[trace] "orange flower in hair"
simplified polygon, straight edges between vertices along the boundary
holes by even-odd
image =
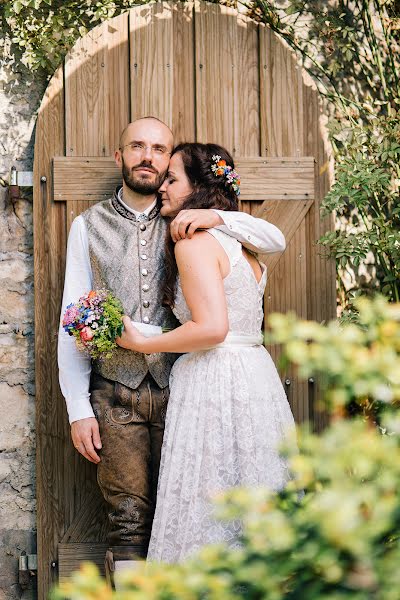
[[[211,165],[211,169],[215,176],[224,176],[226,180],[225,185],[230,185],[238,197],[240,193],[240,179],[239,175],[231,166],[227,165],[225,160],[221,160],[221,157],[218,155],[212,155],[212,160],[216,163]]]

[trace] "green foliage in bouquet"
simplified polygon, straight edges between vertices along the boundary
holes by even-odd
[[[53,591],[52,600],[225,600],[397,600],[400,587],[400,499],[400,419],[394,410],[385,415],[379,429],[365,419],[338,420],[320,436],[303,429],[298,432],[299,454],[292,438],[285,450],[294,478],[280,494],[274,494],[262,489],[235,490],[216,498],[217,510],[223,519],[240,519],[243,523],[243,547],[235,550],[221,546],[205,547],[197,556],[180,565],[146,565],[120,578],[121,590],[113,592],[108,588],[94,565],[87,564],[68,581]],[[344,398],[382,398],[376,390],[382,385],[392,393],[392,400],[399,398],[400,308],[379,298],[373,302],[366,300],[360,305],[361,323],[355,327],[348,323],[339,329],[333,324],[323,327],[317,324],[297,321],[292,317],[273,316],[272,322],[273,334],[286,350],[288,358],[299,365],[303,375],[307,377],[306,362],[311,361],[314,372],[325,373],[327,380],[326,390],[332,403],[342,404]],[[364,385],[363,372],[368,380]]]
[[[66,333],[75,338],[78,349],[89,355],[93,359],[104,359],[109,358],[117,347],[116,338],[121,336],[123,328],[123,307],[120,301],[108,289],[92,290],[83,296],[75,303],[68,305],[63,316],[62,325]]]
[[[122,317],[123,315],[123,308],[121,302],[116,298],[109,294],[106,301],[103,306],[104,310],[104,325],[99,327],[99,335],[95,337],[96,345],[95,353],[91,353],[92,359],[101,358],[109,358],[117,347],[115,340],[117,337],[121,336],[123,329]]]

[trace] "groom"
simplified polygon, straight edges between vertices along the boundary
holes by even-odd
[[[76,349],[73,338],[65,335],[60,326],[58,352],[60,386],[66,401],[74,447],[88,460],[98,465],[99,486],[110,508],[109,517],[111,528],[109,539],[112,548],[108,554],[110,571],[122,568],[132,556],[145,557],[151,531],[168,394],[168,379],[176,355],[168,354],[142,355],[118,348],[111,359],[93,363]],[[122,173],[123,182],[110,199],[97,203],[74,220],[69,233],[62,315],[69,303],[74,302],[91,289],[108,288],[122,301],[124,312],[136,321],[175,328],[177,323],[170,309],[162,306],[161,287],[164,275],[164,239],[168,224],[160,215],[160,204],[157,192],[166,175],[173,144],[173,134],[165,124],[153,117],[146,117],[129,124],[122,133],[115,160]],[[253,250],[265,253],[284,250],[284,239],[279,230],[271,224],[243,213],[208,210],[181,211],[170,227],[174,241],[192,234],[198,228],[219,227]]]

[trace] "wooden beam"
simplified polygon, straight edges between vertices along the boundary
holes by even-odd
[[[238,158],[235,162],[241,178],[241,201],[278,200],[314,200],[314,161],[313,157],[291,158],[283,158],[255,157],[253,158]],[[111,196],[116,186],[121,183],[121,174],[111,157],[55,157],[53,163],[54,201],[99,201]]]
[[[59,575],[60,581],[64,581],[70,577],[74,571],[78,570],[84,561],[90,561],[96,564],[104,577],[104,563],[106,550],[110,546],[105,543],[73,543],[58,543],[58,559]]]

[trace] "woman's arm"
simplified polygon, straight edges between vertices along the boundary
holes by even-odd
[[[198,232],[190,239],[183,239],[175,244],[175,255],[179,272],[182,289],[185,299],[192,316],[191,320],[172,331],[152,338],[147,338],[142,335],[132,326],[129,317],[124,318],[124,333],[116,342],[122,347],[148,354],[162,352],[184,353],[200,350],[222,342],[226,337],[228,330],[228,319],[226,301],[223,283],[223,278],[229,270],[229,260],[219,243],[209,234],[205,232]]]

